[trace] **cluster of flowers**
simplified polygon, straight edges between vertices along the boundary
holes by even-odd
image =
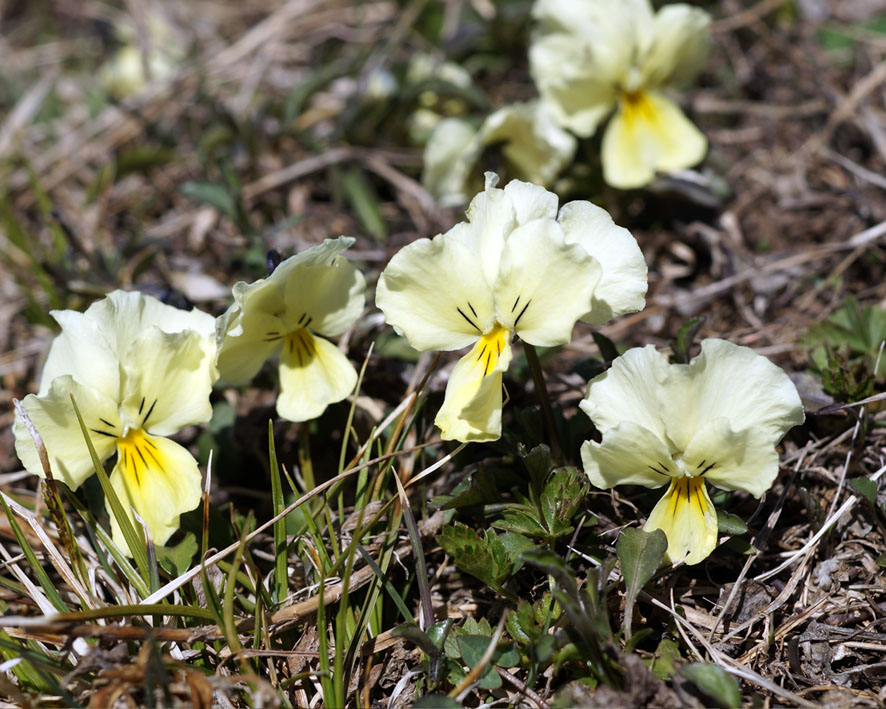
[[[347,356],[325,338],[343,334],[364,311],[365,278],[342,254],[354,241],[340,236],[283,261],[267,279],[234,285],[232,306],[218,319],[199,311],[184,312],[140,293],[116,291],[83,312],[52,312],[62,329],[49,350],[38,395],[27,395],[22,406],[43,438],[54,476],[76,489],[94,469],[70,400],[76,400],[100,459],[118,455],[110,480],[126,509],[135,509],[156,543],[163,544],[178,527],[180,514],[199,505],[202,481],[196,462],[187,450],[164,437],[211,418],[210,391],[217,378],[232,385],[249,382],[267,359],[279,353],[278,415],[292,421],[307,421],[353,392],[358,376]],[[485,190],[472,199],[465,221],[432,239],[419,239],[397,252],[379,278],[376,301],[389,323],[419,351],[471,348],[451,370],[443,404],[434,421],[445,440],[490,441],[501,435],[502,375],[511,361],[511,339],[546,347],[568,343],[578,319],[596,325],[644,307],[648,271],[637,241],[601,208],[582,200],[558,206],[558,197],[540,186],[514,180],[499,190],[496,176],[488,172]],[[581,406],[602,434],[602,441],[584,444],[582,461],[593,484],[603,489],[622,483],[669,488],[646,522],[646,529],[663,528],[669,540],[668,559],[697,563],[714,549],[718,522],[704,483],[761,496],[778,474],[776,445],[787,430],[804,419],[800,398],[785,372],[751,350],[720,340],[705,340],[700,355],[688,365],[671,365],[651,346],[630,350],[591,383]],[[24,421],[15,424],[17,452],[28,471],[43,475],[38,453]],[[128,549],[112,513],[113,541]]]
[[[656,13],[648,0],[537,0],[531,13],[537,24],[529,50],[530,69],[540,98],[503,107],[485,118],[479,128],[461,117],[440,120],[426,146],[424,184],[443,205],[463,204],[473,192],[472,181],[484,150],[497,144],[513,175],[544,186],[550,185],[576,154],[577,138],[589,138],[613,111],[602,138],[601,156],[604,178],[609,185],[622,189],[642,187],[651,182],[657,173],[685,169],[702,161],[707,149],[707,140],[666,93],[688,85],[703,68],[708,53],[710,16],[702,9],[684,4],[665,5]]]

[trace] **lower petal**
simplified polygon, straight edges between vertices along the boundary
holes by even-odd
[[[282,418],[292,421],[306,421],[320,416],[328,405],[343,400],[352,392],[356,384],[358,376],[353,366],[345,355],[329,341],[313,335],[305,328],[287,336],[281,355],[280,368],[280,383],[281,389],[277,402],[277,412]]]
[[[615,187],[625,189],[641,187],[651,182],[657,172],[664,172],[691,167],[702,160],[707,149],[707,139],[687,118],[675,103],[655,92],[639,92],[622,100],[618,110],[605,130],[602,145],[602,158],[605,181]]]
[[[54,378],[45,396],[27,395],[23,401],[23,406],[42,439],[47,452],[53,477],[62,481],[73,490],[94,473],[93,462],[70,398],[72,394],[90,433],[91,441],[100,460],[106,460],[113,452],[116,439],[122,432],[115,402],[94,389],[78,384],[69,374]],[[35,444],[24,422],[16,415],[14,427],[16,451],[26,470],[43,478],[44,473]]]
[[[182,513],[195,509],[199,505],[202,495],[201,476],[196,460],[183,446],[165,438],[152,436],[137,428],[119,441],[118,448],[118,459],[110,478],[113,487],[127,513],[133,509],[145,523],[155,544],[163,545],[179,527],[179,518]],[[106,504],[111,521],[113,541],[124,552],[130,551],[110,505]],[[130,520],[139,528],[133,516]]]
[[[668,545],[665,557],[668,562],[673,563],[682,559],[689,565],[697,564],[706,558],[716,546],[718,529],[716,511],[708,495],[703,478],[683,476],[673,479],[667,492],[655,506],[643,528],[647,532],[659,529],[665,532],[668,541]]]
[[[511,360],[510,333],[499,326],[478,341],[469,353],[460,359],[451,372],[447,386],[443,405],[435,418],[435,423],[441,430],[443,440],[474,441],[478,442],[496,440],[501,436],[502,374],[507,368]]]

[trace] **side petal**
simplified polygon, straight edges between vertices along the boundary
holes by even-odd
[[[175,333],[167,333],[150,326],[133,341],[123,361],[123,381],[124,399],[121,406],[121,415],[126,424],[133,428],[143,428],[155,435],[163,436],[175,433],[187,425],[205,423],[211,418],[212,412],[209,397],[216,375],[214,363],[205,350],[205,337],[192,330]]]
[[[439,121],[433,130],[424,149],[423,158],[422,184],[440,205],[446,207],[465,204],[474,192],[469,185],[472,170],[478,159],[482,146],[477,129],[467,121],[457,118],[447,118]]]
[[[654,433],[631,422],[625,422],[605,432],[602,443],[587,441],[582,445],[581,454],[585,471],[593,485],[601,489],[608,489],[618,485],[640,485],[650,488],[656,488],[670,483],[673,473],[669,448]]]
[[[69,375],[81,384],[114,399],[120,399],[119,360],[115,347],[116,339],[109,342],[101,325],[96,319],[72,310],[50,312],[61,327],[61,333],[52,341],[41,376],[39,395],[48,394],[52,382],[60,376]]]
[[[617,188],[626,189],[642,187],[651,182],[657,172],[664,172],[691,167],[702,160],[707,150],[707,139],[686,117],[677,105],[657,92],[635,92],[621,101],[617,112],[606,128],[602,144],[602,158],[604,177],[607,183]]]
[[[593,293],[590,309],[581,319],[591,324],[602,325],[616,316],[641,310],[645,305],[648,269],[642,252],[636,240],[628,230],[615,224],[607,211],[587,201],[573,201],[563,206],[557,218],[564,231],[566,242],[579,244],[601,264],[601,278]]]
[[[163,545],[178,528],[180,515],[197,507],[202,499],[201,475],[196,460],[185,448],[167,438],[150,436],[142,431],[133,431],[119,444],[117,462],[110,476],[110,481],[124,508],[129,513],[132,507],[145,522],[155,544]],[[110,506],[106,504],[111,523],[113,541],[122,551],[130,552]],[[131,516],[132,523],[139,528],[135,519]]]
[[[74,490],[94,473],[93,463],[70,399],[72,393],[90,434],[90,439],[100,459],[104,461],[113,453],[117,438],[122,432],[116,402],[92,388],[80,385],[69,374],[54,379],[44,396],[27,395],[22,403],[27,413],[42,439],[48,455],[52,474]],[[44,473],[35,445],[23,421],[16,415],[14,427],[16,453],[28,471],[43,478]]]
[[[718,529],[716,511],[709,497],[702,479],[683,476],[673,479],[667,492],[655,506],[643,528],[647,533],[659,528],[666,533],[668,544],[665,559],[671,563],[683,559],[687,565],[697,564],[706,558],[716,546]]]
[[[673,410],[665,388],[671,375],[667,359],[657,352],[652,344],[642,348],[634,348],[614,360],[610,369],[593,379],[589,384],[587,397],[580,402],[579,406],[592,420],[605,438],[610,430],[614,429],[624,422],[632,422],[654,434],[659,440],[667,442],[665,420]]]
[[[771,436],[765,430],[751,429],[734,432],[725,418],[716,418],[702,423],[691,440],[684,456],[691,470],[704,471],[704,478],[717,487],[728,490],[743,490],[758,498],[771,487],[779,471],[779,457]]]
[[[320,416],[328,405],[343,400],[352,392],[358,379],[357,373],[347,357],[334,345],[323,338],[315,337],[307,330],[301,330],[288,337],[282,351],[280,365],[280,392],[277,402],[277,412],[282,418],[292,421],[306,421]]]
[[[782,369],[749,348],[740,346],[721,339],[709,338],[701,342],[701,353],[688,366],[688,377],[693,385],[695,399],[692,404],[699,417],[696,427],[700,427],[704,422],[718,418],[726,419],[733,431],[754,430],[766,435],[773,447],[791,427],[804,423],[805,417],[801,400],[794,384]]]
[[[466,211],[467,223],[459,223],[446,234],[459,241],[474,253],[474,258],[479,259],[481,269],[487,284],[493,284],[498,275],[505,242],[509,235],[517,225],[517,218],[514,203],[504,190],[497,188],[498,176],[487,171],[485,189],[474,196]]]
[[[642,61],[641,73],[643,77],[643,85],[651,87],[663,86],[680,87],[692,81],[705,65],[712,40],[709,29],[711,17],[705,10],[685,4],[680,3],[662,6],[655,16],[652,25],[653,37],[652,42]]]
[[[450,374],[443,404],[435,419],[435,423],[441,430],[441,436],[444,440],[473,441],[479,442],[496,440],[501,436],[502,374],[507,368],[511,360],[510,333],[502,328],[498,328],[483,338],[464,356],[457,363]]]
[[[379,278],[376,294],[376,304],[383,312],[388,323],[404,335],[413,347],[421,351],[434,349],[449,350],[458,349],[472,343],[493,325],[493,306],[492,291],[485,278],[477,255],[458,240],[445,235],[439,235],[432,240],[420,239],[406,246],[394,255]]]
[[[236,300],[217,321],[218,360],[217,365],[220,376],[228,385],[239,385],[248,382],[257,374],[264,362],[279,351],[286,333],[286,325],[279,317],[268,313],[259,308],[250,308],[247,312]]]
[[[599,263],[579,245],[565,243],[561,227],[552,219],[537,219],[515,229],[508,238],[502,259],[500,275],[494,289],[498,323],[515,332],[528,343],[543,346],[552,346],[569,342],[575,322],[587,311],[593,291],[600,279],[601,271]]]

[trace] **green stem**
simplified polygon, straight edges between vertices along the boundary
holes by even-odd
[[[554,423],[550,399],[537,353],[533,345],[523,342],[523,347],[535,387],[545,425],[547,429],[553,458],[558,461],[563,462],[562,448]]]

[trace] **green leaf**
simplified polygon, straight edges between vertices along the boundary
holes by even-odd
[[[534,447],[526,454],[525,449],[522,445],[518,452],[530,476],[530,489],[537,497],[541,495],[544,486],[544,482],[553,466],[550,450],[546,445],[542,444]]]
[[[549,532],[549,539],[553,540],[572,532],[573,528],[570,521],[581,505],[587,493],[589,482],[587,477],[583,472],[571,467],[557,469],[546,483],[541,496],[541,506],[545,524]]]
[[[881,567],[882,568],[886,568],[886,552],[885,552],[879,556],[876,560],[877,565]]]
[[[742,519],[735,515],[725,512],[721,510],[717,510],[717,515],[718,531],[732,535],[740,535],[745,534],[748,530],[746,523]]]
[[[414,709],[461,709],[462,705],[454,700],[443,694],[434,694],[430,695],[426,695],[413,704]]]
[[[172,577],[179,577],[189,569],[198,548],[196,537],[193,532],[187,532],[182,540],[176,546],[160,546],[156,547],[157,560],[161,567]]]
[[[659,643],[652,658],[650,669],[653,675],[662,680],[668,680],[674,675],[675,669],[675,663],[681,659],[679,645],[676,641],[669,637],[664,637]]]
[[[691,682],[708,697],[715,701],[717,705],[726,709],[730,709],[741,706],[741,695],[738,683],[734,678],[719,666],[707,663],[692,663],[680,667],[680,674]]]
[[[181,186],[180,191],[183,196],[203,204],[212,206],[231,218],[236,218],[238,213],[237,201],[226,186],[216,183],[188,181]]]
[[[517,533],[539,537],[547,537],[547,531],[532,514],[530,510],[513,508],[503,511],[501,519],[492,524],[495,528]]]
[[[361,167],[354,165],[343,170],[341,177],[341,186],[346,198],[356,213],[357,218],[366,233],[372,236],[378,242],[384,244],[387,240],[387,228],[381,212],[378,195]]]
[[[617,348],[613,341],[598,331],[592,331],[592,336],[598,348],[603,359],[606,363],[610,363],[619,356]]]
[[[499,593],[516,603],[517,599],[510,592],[503,588],[502,583],[512,572],[512,568],[519,568],[519,559],[511,557],[508,550],[509,546],[513,548],[514,542],[510,539],[507,547],[493,529],[487,529],[483,537],[461,523],[457,522],[451,526],[444,528],[437,541],[459,569],[478,578]]]
[[[440,652],[428,635],[424,632],[416,625],[408,624],[404,624],[394,628],[391,634],[394,637],[403,637],[421,649],[426,654],[430,656],[436,655]]]
[[[466,635],[458,637],[458,645],[465,664],[472,669],[478,666],[490,643],[490,638],[480,635]],[[484,689],[496,689],[502,686],[501,677],[494,670],[494,658],[486,667],[479,682],[479,686]]]
[[[685,321],[679,329],[675,338],[668,341],[673,353],[669,359],[673,363],[688,364],[691,359],[691,351],[694,340],[702,326],[705,320],[704,316],[699,316]]]
[[[639,592],[652,576],[660,565],[668,544],[665,533],[659,529],[649,532],[636,528],[629,527],[622,530],[615,545],[626,587],[624,629],[626,640],[631,638],[631,622],[634,603]]]
[[[877,496],[877,483],[865,477],[859,477],[849,480],[849,484],[856,493],[867,501],[876,508]]]

